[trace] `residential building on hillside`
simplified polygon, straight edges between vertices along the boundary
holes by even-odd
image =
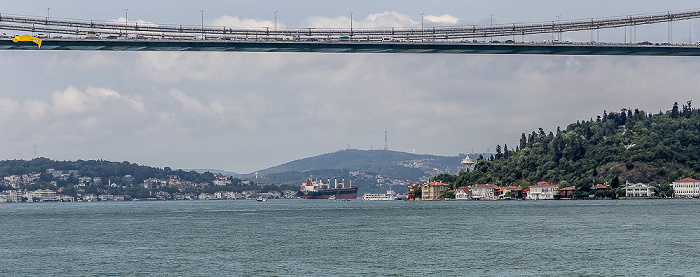
[[[674,197],[681,198],[697,197],[700,196],[700,181],[690,178],[685,178],[680,180],[674,181],[671,185],[673,188],[674,193]]]
[[[558,186],[548,182],[540,182],[536,185],[530,186],[528,196],[527,194],[527,199],[536,200],[544,200],[555,199],[555,195],[558,189]]]
[[[625,196],[628,197],[651,197],[656,195],[657,187],[646,184],[639,183],[635,184],[632,184],[628,182],[625,187]]]
[[[436,182],[430,182],[422,184],[421,187],[422,195],[421,200],[438,200],[444,198],[446,193],[450,185],[439,182],[435,181]]]

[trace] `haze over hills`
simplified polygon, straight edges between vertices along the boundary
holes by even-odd
[[[406,191],[406,186],[421,182],[442,173],[457,174],[460,170],[464,170],[461,161],[466,155],[449,157],[408,153],[386,150],[364,150],[348,149],[292,161],[281,165],[258,171],[257,176],[253,174],[239,175],[239,178],[250,178],[263,183],[281,185],[299,185],[311,176],[325,180],[337,178],[351,178],[354,185],[360,187],[360,193],[373,192],[384,192],[390,185],[399,192]],[[469,154],[474,160],[481,154]]]

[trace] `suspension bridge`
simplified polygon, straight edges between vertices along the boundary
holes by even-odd
[[[663,23],[700,18],[700,10],[686,11],[597,19],[525,24],[502,24],[493,26],[364,29],[344,28],[295,28],[291,29],[263,28],[240,28],[225,26],[198,26],[147,24],[135,22],[118,22],[9,15],[0,13],[0,30],[11,30],[17,32],[27,32],[42,40],[41,49],[31,42],[13,42],[12,37],[4,36],[0,39],[0,50],[100,50],[123,51],[228,51],[251,52],[311,52],[334,53],[437,53],[460,54],[527,54],[580,55],[637,55],[660,56],[700,56],[700,45],[675,45],[668,42],[660,43],[643,42],[639,43],[606,43],[597,41],[575,42],[552,40],[537,42],[493,41],[494,37],[507,37],[606,29]],[[477,41],[482,39],[491,38],[487,41]]]

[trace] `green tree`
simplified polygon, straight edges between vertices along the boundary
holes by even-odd
[[[663,184],[660,186],[659,193],[659,197],[673,197],[674,192],[672,186],[668,184]]]
[[[614,176],[614,177],[611,182],[610,184],[611,188],[616,189],[620,186],[620,181],[618,176]]]
[[[527,139],[525,133],[522,133],[521,136],[519,143],[519,149],[523,150],[526,146],[527,148]]]
[[[453,187],[457,180],[457,176],[445,173],[442,173],[430,179],[430,181],[434,181],[441,182],[446,184],[450,184],[452,188]]]

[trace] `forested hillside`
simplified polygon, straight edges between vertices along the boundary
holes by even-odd
[[[610,182],[616,177],[622,182],[668,183],[683,177],[698,178],[700,170],[700,111],[691,107],[691,101],[686,104],[679,108],[678,103],[674,104],[671,110],[654,114],[636,109],[623,109],[619,112],[604,111],[602,115],[588,121],[580,121],[570,125],[565,129],[547,133],[541,128],[528,134],[522,134],[518,145],[513,148],[498,145],[494,156],[480,159],[472,172],[459,174],[456,186],[484,183],[503,185],[515,184],[527,187],[541,181],[545,181],[579,186]]]

